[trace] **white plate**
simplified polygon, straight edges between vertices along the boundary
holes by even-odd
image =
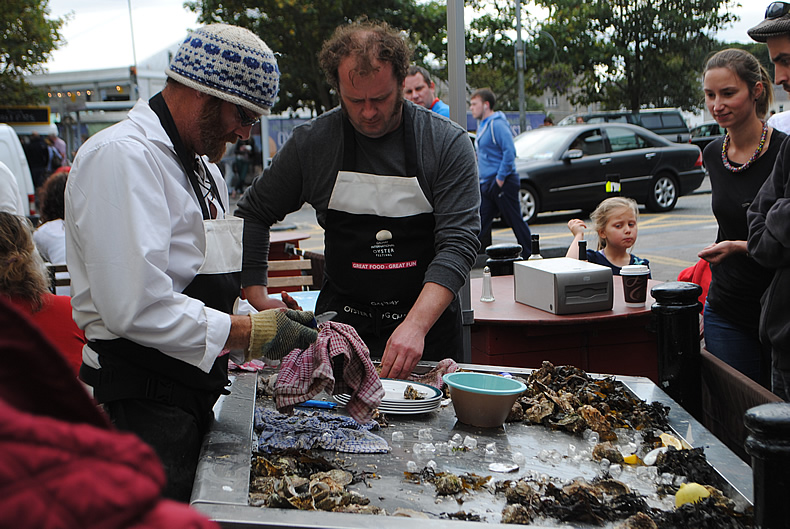
[[[404,410],[392,410],[379,408],[379,411],[389,414],[396,415],[418,414],[423,413],[428,413],[438,409],[441,406],[437,406],[429,408],[423,409],[422,408],[418,409],[417,408]]]
[[[442,392],[434,387],[422,383],[393,379],[381,379],[382,385],[385,391],[385,395],[378,409],[382,412],[392,414],[410,414],[427,413],[439,408],[441,404]],[[425,399],[414,400],[403,398],[404,391],[409,385],[424,395]],[[345,407],[352,397],[348,394],[333,395],[333,399]]]
[[[385,394],[380,405],[380,409],[385,407],[391,409],[405,409],[432,407],[441,402],[442,392],[434,387],[421,383],[392,379],[381,379]],[[417,391],[426,397],[418,400],[406,399],[403,395],[405,390],[408,386],[412,386]],[[345,405],[350,401],[351,396],[348,394],[337,394],[332,397],[338,402]]]
[[[394,379],[386,379],[381,379],[382,385],[385,391],[385,395],[382,402],[395,403],[423,403],[441,399],[441,391],[431,386],[425,384],[409,381]],[[411,386],[426,398],[418,400],[405,399],[404,392],[408,386]]]

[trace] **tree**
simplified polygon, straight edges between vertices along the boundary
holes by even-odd
[[[405,28],[415,47],[415,57],[421,60],[430,55],[446,62],[445,39],[446,14],[443,3],[437,1],[418,4],[415,0],[197,0],[186,3],[187,7],[198,13],[201,23],[225,22],[248,28],[261,37],[276,53],[281,74],[279,98],[272,111],[279,112],[308,108],[318,115],[338,104],[318,65],[318,54],[324,41],[329,38],[337,26],[348,23],[364,15],[371,20],[382,20],[396,28]]]
[[[27,83],[24,75],[43,72],[43,66],[51,57],[51,53],[63,41],[59,31],[69,17],[49,19],[49,0],[4,0],[3,8],[0,12],[0,91],[4,105],[36,105],[46,98],[43,91]]]
[[[466,61],[467,83],[472,88],[489,87],[498,95],[497,108],[503,110],[518,110],[518,82],[515,58],[517,42],[515,3],[511,0],[473,0],[467,4],[475,13],[466,33]],[[526,0],[521,2],[522,10],[522,38],[525,50],[524,65],[524,88],[527,110],[543,109],[543,105],[531,97],[538,96],[549,90],[559,94],[566,93],[575,80],[574,70],[559,53],[552,34],[542,29],[540,23],[528,13]]]
[[[571,101],[578,104],[602,103],[605,108],[615,109],[625,107],[633,110],[651,106],[676,106],[690,111],[701,106],[699,75],[706,56],[715,46],[714,33],[738,18],[725,10],[735,4],[735,0],[600,0],[582,3],[578,0],[536,0],[536,4],[549,8],[550,14],[544,27],[554,35],[568,63],[572,65],[578,81],[577,91],[571,94]]]

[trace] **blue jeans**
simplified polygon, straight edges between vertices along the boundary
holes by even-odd
[[[519,200],[519,193],[520,185],[517,175],[509,175],[502,187],[499,187],[494,178],[489,182],[481,185],[481,204],[480,208],[481,226],[481,234],[486,234],[491,227],[494,217],[499,213],[501,217],[512,229],[518,242],[522,247],[522,257],[527,258],[531,252],[531,232],[527,223],[523,221]]]
[[[762,373],[767,373],[770,355],[769,349],[760,343],[758,332],[749,330],[716,313],[706,301],[703,318],[704,326],[705,347],[712,354],[758,383],[766,384]]]

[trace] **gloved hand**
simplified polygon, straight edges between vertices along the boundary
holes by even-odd
[[[280,360],[295,348],[304,349],[317,340],[318,331],[307,326],[314,318],[313,312],[301,311],[280,308],[266,310],[250,315],[252,322],[252,328],[249,347],[245,354],[245,361],[265,357],[272,360]]]

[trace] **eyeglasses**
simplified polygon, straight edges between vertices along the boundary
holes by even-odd
[[[240,123],[243,127],[254,125],[260,121],[260,117],[250,117],[242,106],[237,103],[235,106],[237,110]]]
[[[765,19],[772,19],[779,18],[787,14],[790,10],[790,3],[784,2],[772,2],[767,8],[765,14]]]

